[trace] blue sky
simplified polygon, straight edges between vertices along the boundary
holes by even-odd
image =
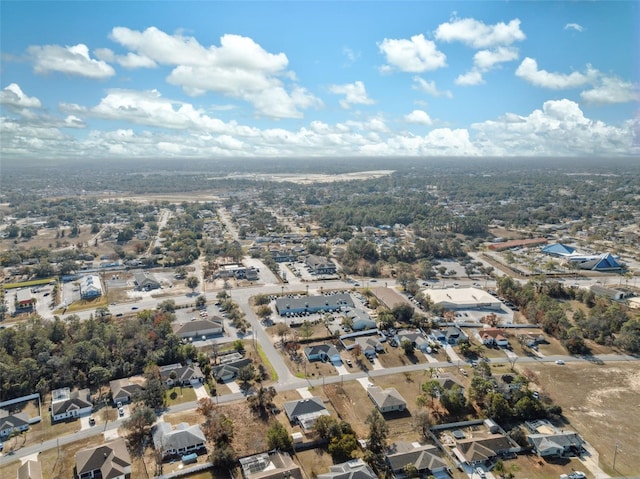
[[[4,159],[41,158],[171,158],[357,156],[639,156],[640,14],[638,2],[497,2],[404,2],[400,1],[282,2],[30,2],[4,1],[0,4],[1,50],[0,90],[1,152]]]

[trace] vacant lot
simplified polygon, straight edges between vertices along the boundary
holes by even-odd
[[[539,374],[540,385],[554,402],[562,407],[564,414],[570,423],[567,428],[576,429],[600,454],[600,464],[603,469],[615,476],[640,474],[640,450],[637,446],[640,427],[640,417],[637,413],[640,409],[640,368],[636,362],[628,363],[610,363],[606,365],[587,364],[547,365],[540,364],[529,367]],[[619,447],[616,456],[615,472],[612,468],[616,443]]]

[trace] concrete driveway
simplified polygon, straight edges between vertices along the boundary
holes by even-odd
[[[210,397],[204,385],[200,383],[193,386],[193,389],[196,395],[197,400],[209,398]]]

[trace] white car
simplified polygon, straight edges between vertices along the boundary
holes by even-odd
[[[565,364],[564,360],[560,359],[556,360],[555,363],[559,365],[563,365]]]

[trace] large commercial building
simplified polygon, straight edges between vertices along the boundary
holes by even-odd
[[[475,309],[481,309],[500,310],[502,306],[502,302],[500,300],[481,289],[475,288],[451,288],[449,289],[431,289],[423,291],[425,295],[429,295],[434,304],[448,310]]]

